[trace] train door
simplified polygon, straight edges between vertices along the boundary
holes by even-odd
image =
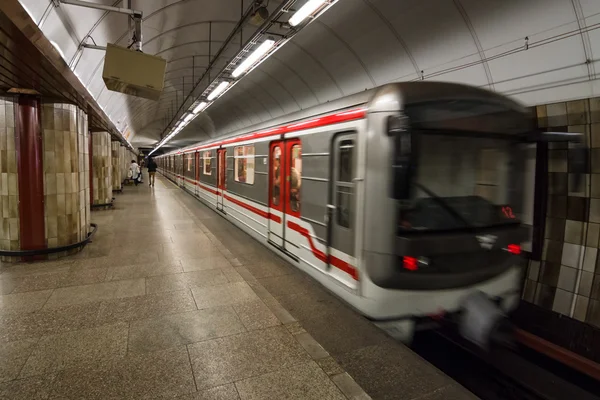
[[[285,168],[283,164],[284,160],[283,153],[284,148],[282,141],[276,141],[270,143],[269,158],[269,209],[268,232],[268,241],[277,247],[284,248],[284,229],[283,172]]]
[[[184,174],[184,170],[185,166],[184,165],[183,154],[177,155],[179,168],[178,177],[178,185],[181,187],[185,186],[184,185],[184,180],[183,178]]]
[[[340,259],[348,263],[354,256],[355,234],[354,220],[355,212],[355,200],[354,181],[356,170],[355,134],[343,134],[334,137],[332,152],[333,160],[330,181],[331,212],[329,220],[330,238],[330,262]]]
[[[195,152],[194,155],[195,165],[194,163],[195,169],[195,180],[194,191],[194,195],[198,197],[199,196],[200,168],[200,159],[199,152]]]
[[[297,256],[296,246],[290,243],[286,243],[286,225],[288,217],[300,218],[300,187],[301,165],[301,147],[299,138],[289,140],[272,142],[270,146],[270,163],[269,180],[270,184],[269,197],[269,242]]]
[[[224,199],[226,188],[227,167],[226,156],[226,149],[218,149],[217,152],[217,209],[220,211],[225,212],[224,207]]]
[[[284,195],[284,214],[285,218],[284,225],[284,239],[287,237],[293,237],[291,230],[298,232],[298,223],[300,222],[301,206],[300,194],[302,167],[301,160],[301,144],[299,139],[285,140]],[[296,256],[300,254],[296,243],[284,240],[284,249]]]

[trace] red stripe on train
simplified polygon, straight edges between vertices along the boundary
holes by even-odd
[[[315,247],[312,237],[307,229],[294,222],[288,221],[287,227],[299,233],[306,238],[313,254],[322,262],[327,263],[327,255]],[[223,194],[225,199],[264,218],[272,220],[277,223],[281,223],[281,217],[259,209],[234,198],[224,193]],[[353,279],[357,280],[359,279],[357,270],[350,264],[330,254],[330,261],[331,265],[350,275]],[[192,181],[186,178],[183,179],[197,186],[214,194],[222,195],[213,189]]]
[[[311,250],[316,257],[323,262],[327,264],[327,259],[326,254],[321,251],[315,247],[312,237],[307,229],[294,222],[288,221],[287,226],[291,229],[299,233],[307,239],[309,243]],[[331,266],[332,265],[337,268],[350,275],[353,279],[358,280],[358,274],[355,268],[346,262],[332,255],[330,255]]]
[[[350,275],[353,279],[358,280],[359,280],[358,272],[353,266],[346,262],[334,256],[330,255],[330,261],[333,266],[345,272]]]
[[[264,218],[272,220],[277,223],[281,223],[281,217],[280,217],[269,212],[264,211],[247,204],[228,195],[224,193],[224,198],[233,203],[254,213]]]
[[[219,142],[215,142],[177,152],[176,154],[188,153],[211,147],[215,147],[256,139],[272,136],[276,136],[297,131],[319,127],[355,120],[366,118],[366,108],[358,108],[351,110],[315,118],[305,121],[283,126],[273,128],[225,140]]]

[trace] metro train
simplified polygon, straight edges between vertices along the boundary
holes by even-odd
[[[501,95],[461,84],[419,81],[385,85],[276,119],[238,132],[156,157],[160,172],[286,260],[307,273],[364,316],[395,337],[409,343],[420,320],[464,310],[472,293],[484,294],[504,314],[516,308],[520,297],[522,278],[519,256],[521,243],[528,240],[529,232],[519,221],[523,212],[523,143],[531,138],[533,120],[525,107]]]

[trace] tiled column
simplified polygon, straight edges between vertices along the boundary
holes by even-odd
[[[93,150],[92,154],[93,192],[92,196],[94,205],[101,204],[109,204],[112,200],[112,151],[110,134],[107,132],[92,132],[92,139]]]
[[[119,149],[119,156],[120,166],[122,178],[122,182],[127,178],[127,174],[126,161],[127,155],[126,157],[127,152],[125,146],[121,145]]]
[[[90,160],[89,147],[90,135],[88,127],[88,116],[81,110],[79,110],[77,123],[78,145],[79,179],[79,193],[78,191],[79,201],[80,231],[80,241],[86,238],[89,232],[91,221],[91,216],[90,177]]]
[[[44,149],[44,168],[45,172],[44,181],[45,204],[46,238],[48,247],[57,247],[72,244],[83,240],[89,232],[90,220],[88,164],[88,130],[87,115],[75,105],[47,102],[43,102],[42,107],[42,126]],[[50,257],[66,255],[61,253]]]
[[[585,133],[586,141],[590,149],[587,170],[578,187],[574,187],[574,180],[575,175],[571,173],[574,154],[565,143],[549,143],[548,166],[548,197],[545,234],[542,261],[531,261],[528,272],[523,295],[524,300],[587,323],[600,327],[600,270],[598,252],[600,236],[600,98],[593,99],[550,104],[537,107],[538,125],[551,131],[564,131]]]
[[[15,99],[12,97],[0,97],[0,214],[1,218],[0,223],[0,250],[20,250],[19,209],[19,192],[17,180],[17,156],[15,142]],[[13,261],[6,258],[2,258],[2,261]]]
[[[115,141],[111,143],[111,156],[112,178],[112,191],[120,191],[122,183],[122,169],[120,163],[120,150],[121,144]]]
[[[45,238],[44,193],[44,176],[42,134],[40,127],[40,98],[32,96],[20,95],[15,102],[15,122],[17,158],[17,164],[19,195],[19,206],[20,244],[21,250],[40,250],[48,247]],[[27,257],[25,260],[32,261],[40,257]]]

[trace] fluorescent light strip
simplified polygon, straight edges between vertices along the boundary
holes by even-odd
[[[236,78],[241,75],[249,69],[254,63],[260,59],[272,48],[276,41],[269,39],[267,39],[253,52],[232,72],[232,76]]]
[[[303,22],[308,17],[312,15],[325,4],[329,4],[322,11],[327,9],[337,2],[337,0],[321,0],[308,0],[288,21],[289,25],[296,26]],[[267,39],[247,58],[233,71],[232,76],[236,78],[240,76],[246,72],[270,50],[274,46],[275,42],[271,39]],[[159,144],[150,154],[154,153],[157,149],[161,147],[184,127],[189,120],[212,103],[201,102],[192,112],[193,115],[188,115],[175,129],[172,133],[159,143]],[[230,82],[223,81],[208,95],[207,99],[209,102],[217,98],[230,86]]]
[[[291,26],[297,26],[324,4],[325,4],[327,0],[308,0],[288,21]]]
[[[197,107],[196,106],[192,112],[194,114],[196,114],[203,110],[207,105],[207,103],[205,102],[201,102]]]
[[[226,81],[222,81],[208,96],[207,99],[210,101],[216,98],[228,87],[230,83]]]
[[[188,114],[184,119],[183,121],[184,123],[190,121],[193,117],[193,115],[192,114]]]

